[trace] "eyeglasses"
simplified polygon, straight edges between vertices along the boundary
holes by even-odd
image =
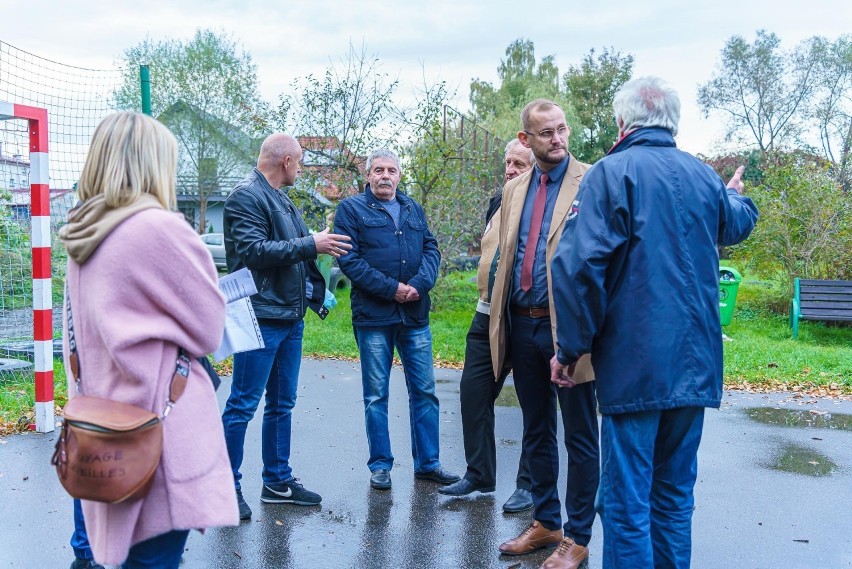
[[[544,140],[552,140],[554,133],[558,135],[559,138],[563,138],[567,137],[570,132],[570,128],[567,126],[562,126],[556,129],[547,129],[543,130],[538,133],[534,133],[529,131],[522,131],[526,134],[532,136],[536,136]]]

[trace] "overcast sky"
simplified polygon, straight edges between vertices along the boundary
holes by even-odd
[[[598,2],[551,2],[436,0],[359,1],[309,0],[149,0],[145,2],[120,0],[50,0],[46,1],[0,0],[0,13],[4,13],[0,40],[42,57],[77,66],[102,69],[115,65],[123,50],[145,39],[190,38],[196,29],[208,27],[226,31],[251,53],[258,67],[262,95],[273,103],[294,78],[321,71],[345,54],[351,42],[379,56],[383,71],[400,78],[404,94],[427,80],[443,79],[459,91],[455,106],[466,111],[469,81],[474,78],[495,82],[499,62],[509,42],[522,37],[534,41],[537,56],[554,55],[561,72],[578,63],[590,48],[610,47],[635,56],[634,76],[654,73],[669,81],[679,92],[683,106],[678,145],[693,153],[712,153],[720,139],[719,117],[701,118],[696,102],[696,86],[711,77],[725,41],[735,33],[752,42],[758,28],[778,33],[786,49],[815,34],[833,39],[852,30],[852,1],[720,0],[709,2],[678,0],[606,0]]]

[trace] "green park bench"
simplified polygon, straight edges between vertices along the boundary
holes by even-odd
[[[790,323],[793,338],[797,339],[799,320],[834,321],[852,321],[852,281],[830,280],[809,280],[796,278],[794,284],[794,295],[791,302],[790,315]]]

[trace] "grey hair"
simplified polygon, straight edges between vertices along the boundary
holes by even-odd
[[[392,160],[397,164],[397,169],[401,171],[400,163],[398,155],[391,150],[386,148],[382,148],[372,152],[368,157],[366,163],[366,170],[369,174],[372,164],[375,159],[387,159]]]
[[[523,147],[523,146],[519,139],[515,138],[507,143],[505,148],[504,155],[504,161],[508,158],[509,154],[513,149],[514,147],[519,145]],[[535,157],[533,152],[531,148],[528,149],[530,162],[531,164],[535,162]]]
[[[677,135],[680,116],[680,101],[677,92],[658,77],[650,76],[644,76],[629,81],[623,84],[614,97],[613,108],[615,117],[623,121],[622,131],[627,131],[643,127],[659,127],[669,129],[673,136]]]

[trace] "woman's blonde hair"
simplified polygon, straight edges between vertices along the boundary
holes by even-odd
[[[148,116],[133,112],[119,112],[108,116],[98,125],[93,135],[78,186],[78,196],[83,201],[101,194],[105,197],[107,206],[115,208],[132,204],[143,193],[151,194],[167,209],[174,209],[176,202],[176,175],[178,146],[175,137],[163,124]]]

